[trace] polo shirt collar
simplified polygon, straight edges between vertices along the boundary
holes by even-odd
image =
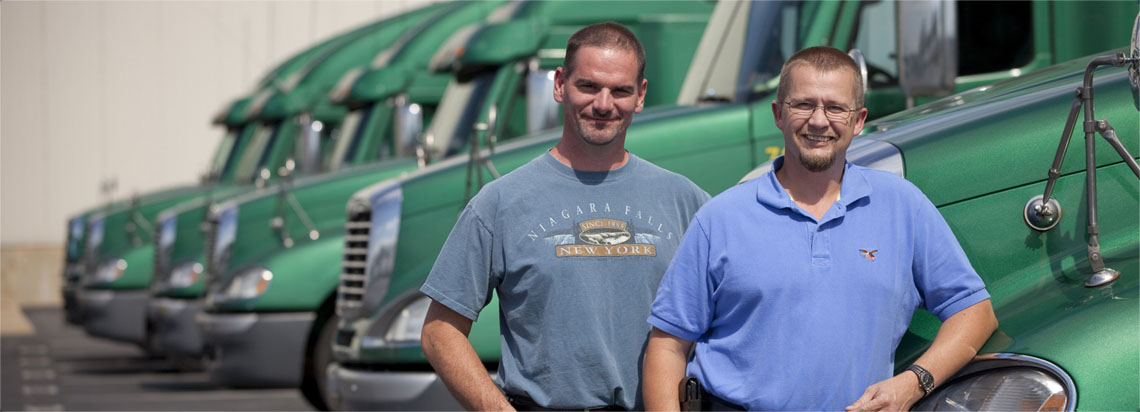
[[[790,209],[798,212],[800,209],[782,186],[776,177],[774,173],[782,167],[785,157],[781,156],[773,161],[772,169],[758,179],[757,190],[757,199],[759,203],[779,209]],[[849,162],[845,162],[845,169],[840,191],[840,198],[836,203],[842,207],[840,213],[844,213],[851,204],[871,194],[872,188],[864,172],[863,168],[855,166]],[[824,220],[829,220],[826,214]]]

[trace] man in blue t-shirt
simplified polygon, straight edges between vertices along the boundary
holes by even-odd
[[[845,154],[853,136],[861,130],[867,114],[858,67],[850,57],[835,48],[815,47],[798,52],[785,63],[772,109],[776,125],[784,134],[786,154],[775,161],[771,172],[719,194],[697,213],[660,286],[648,322],[653,326],[643,373],[646,408],[656,410],[677,409],[679,384],[686,375],[700,379],[714,408],[761,410],[905,410],[969,361],[997,326],[986,289],[935,206],[913,185],[893,174],[847,164]],[[893,354],[914,312],[920,306],[944,321],[931,347],[904,372],[894,375]]]
[[[630,30],[613,23],[601,23],[584,28],[569,39],[564,65],[555,72],[554,99],[562,104],[565,121],[561,140],[546,153],[486,186],[467,204],[421,290],[433,300],[423,326],[422,345],[428,359],[455,398],[468,410],[581,409],[629,410],[642,409],[639,370],[650,327],[644,322],[661,278],[693,214],[709,196],[684,177],[657,167],[624,150],[626,128],[643,106],[647,83],[643,76],[644,51]],[[499,296],[502,354],[495,386],[467,339],[472,323],[494,293]]]

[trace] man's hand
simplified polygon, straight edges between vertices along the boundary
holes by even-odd
[[[906,411],[916,402],[924,396],[916,374],[908,370],[887,380],[881,381],[868,387],[862,396],[851,405],[845,407],[846,411]]]

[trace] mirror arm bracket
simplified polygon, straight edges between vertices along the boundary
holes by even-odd
[[[1140,168],[1119,139],[1108,120],[1095,120],[1093,104],[1094,93],[1092,80],[1095,69],[1100,66],[1113,66],[1120,67],[1137,60],[1137,57],[1126,57],[1121,53],[1111,56],[1095,57],[1087,66],[1084,74],[1082,86],[1077,89],[1052,166],[1048,172],[1048,181],[1043,195],[1032,198],[1026,206],[1024,216],[1028,225],[1037,231],[1047,231],[1056,225],[1061,213],[1059,203],[1051,197],[1056,182],[1061,174],[1061,166],[1068,147],[1076,120],[1082,106],[1084,110],[1083,130],[1085,135],[1085,149],[1087,206],[1088,222],[1087,230],[1088,240],[1087,256],[1093,273],[1085,283],[1086,287],[1099,287],[1110,283],[1119,277],[1119,271],[1105,267],[1098,240],[1099,229],[1097,219],[1095,135],[1100,134],[1115,150],[1129,166],[1133,173],[1140,179]]]

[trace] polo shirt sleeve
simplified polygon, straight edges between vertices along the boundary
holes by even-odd
[[[490,301],[493,292],[501,280],[501,276],[495,275],[492,270],[492,258],[495,241],[493,234],[475,209],[476,198],[472,200],[462,213],[444,245],[433,267],[420,291],[431,298],[474,322],[482,308]]]
[[[648,321],[654,327],[684,340],[695,341],[708,330],[714,313],[712,294],[714,287],[709,271],[710,244],[708,234],[699,218],[694,218],[684,236],[662,280],[653,303]]]
[[[990,298],[983,282],[972,266],[946,221],[931,202],[915,187],[918,197],[917,213],[913,214],[915,253],[912,265],[915,283],[925,309],[943,321],[964,309]]]

